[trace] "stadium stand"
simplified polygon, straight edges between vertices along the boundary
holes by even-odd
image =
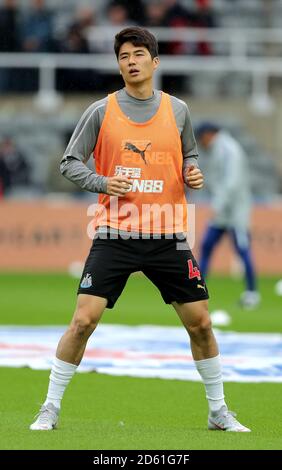
[[[115,0],[110,2],[85,0],[81,2],[56,0],[0,0],[0,26],[6,26],[9,19],[9,29],[13,34],[2,34],[0,41],[0,140],[10,134],[31,166],[30,184],[26,196],[46,195],[50,191],[69,191],[77,196],[76,188],[61,182],[56,164],[62,154],[68,136],[83,111],[93,100],[122,85],[111,49],[114,32],[123,27],[125,21],[131,24],[142,23],[156,29],[162,55],[162,74],[157,77],[156,86],[178,95],[190,104],[194,123],[205,117],[208,110],[213,110],[209,117],[228,124],[228,128],[240,141],[246,150],[252,170],[252,185],[255,199],[268,201],[282,190],[282,167],[281,159],[282,143],[279,133],[282,118],[280,114],[282,69],[279,63],[282,49],[282,36],[279,30],[282,22],[282,0],[234,0],[138,1],[134,12],[130,7],[130,2]],[[124,8],[124,15],[117,6]],[[44,28],[45,36],[39,35]],[[143,14],[137,18],[136,11]],[[27,36],[25,31],[34,32]],[[14,125],[11,131],[11,117]]]

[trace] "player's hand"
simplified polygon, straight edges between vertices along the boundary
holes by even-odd
[[[193,165],[191,165],[186,169],[185,174],[185,183],[192,189],[200,189],[203,187],[204,183],[204,178],[202,173],[201,170]]]
[[[107,180],[107,185],[106,194],[113,196],[124,197],[126,193],[130,190],[132,185],[132,181],[128,178],[121,176],[114,176],[112,177],[108,177]]]

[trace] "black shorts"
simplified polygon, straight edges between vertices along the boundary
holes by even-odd
[[[104,239],[96,238],[93,242],[79,285],[78,293],[98,296],[108,299],[107,308],[112,308],[122,292],[129,276],[133,272],[142,271],[153,283],[159,290],[165,303],[169,304],[174,301],[179,303],[192,302],[208,299],[209,297],[206,285],[200,273],[198,265],[185,240],[179,241],[175,239],[131,239],[126,240],[122,238],[112,239]]]

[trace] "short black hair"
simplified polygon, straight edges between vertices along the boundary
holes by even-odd
[[[114,50],[118,60],[119,52],[121,47],[125,42],[129,42],[136,46],[142,46],[148,49],[152,58],[158,57],[158,44],[155,36],[146,29],[141,27],[128,27],[119,32],[115,37]]]
[[[215,133],[219,132],[220,128],[220,126],[215,123],[207,121],[200,123],[199,125],[195,127],[194,132],[196,137],[198,138],[202,136],[203,134],[208,132]]]

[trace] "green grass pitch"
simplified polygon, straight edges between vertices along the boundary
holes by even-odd
[[[206,430],[207,407],[202,384],[184,381],[105,376],[93,373],[76,375],[65,394],[59,428],[52,432],[31,432],[28,427],[46,394],[49,372],[24,369],[0,368],[0,391],[1,413],[0,449],[138,449],[192,449],[282,449],[281,395],[282,384],[243,384],[227,383],[224,388],[229,407],[238,412],[238,419],[252,429],[252,433],[234,433],[210,432]],[[77,281],[66,275],[1,274],[0,279],[0,302],[1,324],[31,325],[66,324],[70,321],[75,302]],[[215,276],[208,283],[211,296],[210,309],[225,309],[232,315],[232,323],[229,328],[237,331],[280,332],[282,327],[281,300],[274,293],[275,278],[264,278],[259,281],[263,299],[261,306],[256,311],[243,311],[235,304],[242,287],[241,282]],[[179,321],[173,309],[163,303],[156,289],[142,276],[136,275],[131,277],[114,310],[106,310],[102,321],[106,323],[180,325]]]

